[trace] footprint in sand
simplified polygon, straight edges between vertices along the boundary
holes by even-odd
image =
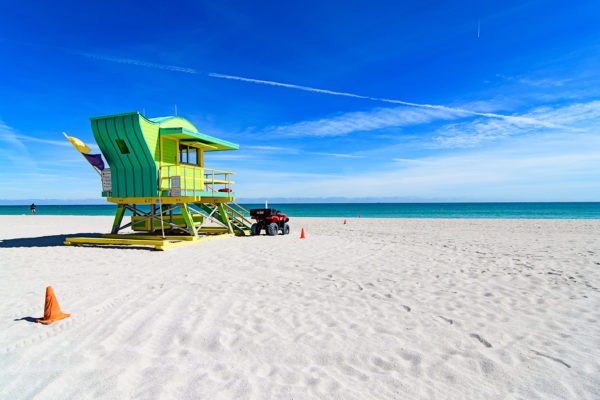
[[[478,340],[481,343],[488,348],[491,348],[492,346],[490,343],[479,335],[477,334],[471,333],[469,336],[474,338]]]
[[[537,355],[551,360],[561,364],[567,367],[567,368],[571,368],[571,365],[558,358],[547,355],[534,350],[531,350],[533,353]]]

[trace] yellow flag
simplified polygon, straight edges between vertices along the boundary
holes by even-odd
[[[80,140],[78,138],[67,136],[65,132],[63,132],[63,134],[69,141],[79,152],[87,154],[91,151],[89,147],[86,145]]]

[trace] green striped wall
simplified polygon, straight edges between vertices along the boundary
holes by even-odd
[[[139,120],[142,131],[148,147],[154,159],[158,162],[160,162],[160,154],[159,131],[159,125],[153,123],[140,116]]]
[[[112,182],[112,197],[157,197],[157,165],[152,153],[160,155],[160,149],[158,145],[158,127],[147,122],[137,113],[131,113],[101,118],[92,118],[91,123],[93,132],[97,143],[111,168]],[[122,155],[115,141],[119,139],[124,140],[131,153]],[[142,121],[155,128],[145,132],[142,127]]]

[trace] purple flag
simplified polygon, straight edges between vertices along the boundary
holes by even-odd
[[[101,171],[104,170],[105,167],[101,154],[88,154],[82,153],[85,158],[87,159],[90,164],[97,168]]]

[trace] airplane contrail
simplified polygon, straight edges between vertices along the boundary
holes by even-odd
[[[166,70],[177,72],[181,72],[193,74],[197,74],[201,72],[191,68],[169,65],[167,65],[149,62],[131,59],[121,58],[80,52],[79,55],[89,58],[106,61],[123,64],[127,64],[157,69]]]
[[[257,79],[211,72],[207,72],[206,75],[213,78],[233,80],[265,85],[281,87],[317,93],[339,96],[403,105],[412,107],[432,109],[447,111],[460,114],[507,120],[519,124],[523,124],[541,126],[548,128],[561,128],[562,126],[534,119],[535,118],[513,116],[494,113],[479,112],[461,108],[438,105],[416,103],[393,99],[361,95],[352,93],[335,91],[288,83]],[[161,64],[131,59],[114,57],[80,52],[79,55],[90,58],[112,62],[140,66],[157,69],[194,74],[200,74],[205,72],[191,68]]]
[[[207,73],[210,77],[234,80],[243,81],[253,83],[290,88],[300,90],[318,93],[356,98],[388,103],[399,104],[413,107],[433,109],[447,111],[461,114],[479,116],[502,119],[518,123],[542,126],[549,128],[558,128],[562,126],[537,120],[532,118],[511,116],[502,114],[479,112],[460,108],[428,104],[416,103],[399,100],[361,95],[351,93],[334,91],[286,83],[256,79],[216,73]]]

